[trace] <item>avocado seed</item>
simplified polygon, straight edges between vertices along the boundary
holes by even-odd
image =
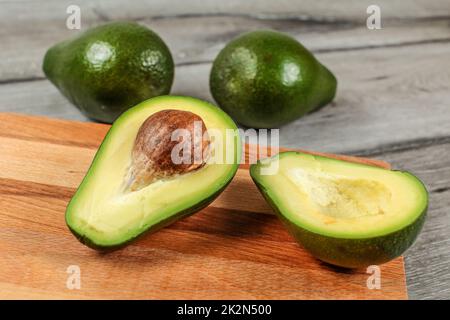
[[[145,120],[138,131],[131,154],[131,166],[129,171],[128,182],[129,190],[134,191],[139,190],[157,180],[169,178],[196,170],[204,166],[208,159],[210,143],[205,124],[200,116],[188,111],[174,110],[170,109],[160,111],[152,115]]]

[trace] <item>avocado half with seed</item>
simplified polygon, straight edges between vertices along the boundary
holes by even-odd
[[[250,173],[252,178],[265,198],[293,236],[302,246],[317,258],[331,264],[348,268],[356,268],[385,263],[399,256],[412,245],[423,225],[428,205],[428,194],[422,182],[411,173],[391,170],[296,152],[283,152],[276,156],[259,162],[251,166]]]
[[[158,230],[205,207],[214,200],[229,183],[238,169],[241,149],[239,135],[230,135],[228,131],[238,132],[235,123],[220,109],[206,102],[191,97],[161,96],[143,102],[127,111],[115,121],[98,150],[92,163],[84,179],[66,209],[66,222],[69,228],[80,241],[90,247],[98,249],[113,249],[124,245],[144,233]],[[218,136],[224,137],[221,143],[216,143]],[[214,132],[214,142],[209,134]]]

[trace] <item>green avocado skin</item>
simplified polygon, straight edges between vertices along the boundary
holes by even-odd
[[[290,233],[299,244],[308,251],[316,258],[327,263],[340,267],[351,269],[358,268],[364,268],[371,265],[378,265],[388,262],[404,253],[415,241],[423,226],[427,212],[427,208],[411,223],[407,226],[397,231],[383,236],[361,239],[353,239],[337,238],[318,234],[310,231],[292,222],[283,215],[275,202],[269,196],[263,185],[261,185],[252,173],[256,165],[252,165],[250,171],[253,180],[260,192]]]
[[[324,66],[304,47],[297,41],[289,36],[278,32],[263,30],[246,33],[231,41],[219,54],[215,60],[210,75],[210,90],[216,102],[237,121],[245,126],[259,128],[271,128],[281,126],[329,103],[335,96],[337,84],[335,76]]]
[[[177,221],[187,217],[205,208],[217,198],[226,188],[232,180],[230,179],[223,187],[210,197],[183,211],[171,216],[167,219],[163,220],[156,224],[151,226],[141,234],[134,238],[129,239],[123,242],[113,246],[105,246],[97,243],[93,240],[85,236],[80,234],[69,225],[71,224],[66,221],[66,224],[73,235],[83,244],[90,248],[94,249],[98,251],[108,252],[117,250],[122,248],[142,237],[153,233],[168,226]]]
[[[104,122],[111,123],[124,111],[142,101],[149,98],[170,93],[174,75],[174,64],[170,51],[161,38],[148,28],[132,22],[113,22],[89,29],[75,38],[64,41],[50,48],[44,57],[43,70],[48,79],[78,108],[89,118]]]

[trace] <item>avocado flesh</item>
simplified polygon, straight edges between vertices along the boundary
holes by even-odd
[[[174,76],[174,63],[168,47],[158,35],[146,27],[133,22],[112,22],[91,28],[75,37],[56,44],[47,51],[43,63],[43,70],[48,79],[54,84],[65,97],[88,117],[95,120],[111,123],[124,111],[142,101],[156,96],[169,94]]]
[[[322,157],[293,152],[284,152],[279,155],[279,160],[273,158],[268,161],[278,161],[279,169],[276,175],[261,175],[261,169],[268,164],[260,163],[251,166],[251,176],[266,199],[277,213],[297,241],[319,259],[338,266],[353,268],[386,262],[402,254],[414,241],[421,229],[426,213],[428,201],[427,191],[421,181],[408,172],[396,171]]]
[[[66,222],[73,233],[84,243],[94,248],[114,248],[125,244],[147,231],[154,231],[204,207],[215,199],[231,180],[237,170],[240,157],[240,140],[237,136],[227,140],[222,146],[224,155],[231,150],[235,159],[224,164],[216,163],[208,163],[198,170],[166,179],[156,181],[141,189],[132,192],[126,189],[126,178],[130,164],[130,156],[136,135],[142,123],[151,115],[162,110],[169,109],[190,111],[200,116],[209,130],[215,130],[225,135],[227,129],[236,129],[234,122],[220,109],[208,103],[190,97],[161,96],[143,102],[126,112],[114,123],[100,147],[85,177],[68,206],[66,212]]]

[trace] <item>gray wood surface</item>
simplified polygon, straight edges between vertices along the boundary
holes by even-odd
[[[170,47],[177,65],[175,82],[172,93],[195,96],[212,101],[208,86],[208,79],[211,63],[218,52],[229,40],[242,32],[261,28],[280,30],[296,37],[336,74],[339,84],[337,98],[330,106],[281,128],[281,145],[289,147],[297,147],[321,151],[371,156],[392,162],[396,168],[410,170],[424,180],[430,192],[430,211],[424,230],[416,243],[406,254],[407,281],[410,299],[450,299],[450,53],[450,0],[377,0],[382,16],[382,30],[368,30],[365,23],[367,6],[374,1],[329,0],[237,1],[165,1],[161,0],[133,1],[106,0],[93,2],[84,0],[77,1],[82,13],[82,31],[93,25],[112,20],[134,20],[150,27],[161,35]],[[79,33],[65,28],[66,8],[72,1],[0,1],[0,111],[10,111],[87,121],[45,78],[41,70],[42,57],[49,45]]]

